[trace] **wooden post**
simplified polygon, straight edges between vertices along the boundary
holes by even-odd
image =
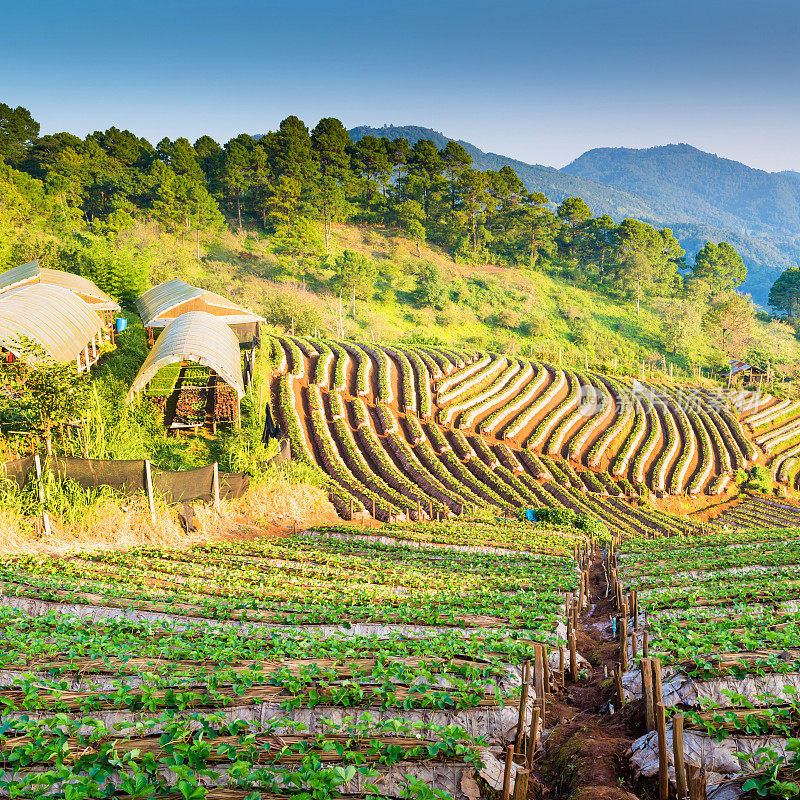
[[[514,752],[514,744],[509,744],[506,748],[502,796],[502,800],[509,800],[510,796],[510,781]]]
[[[651,657],[650,662],[652,666],[653,676],[653,689],[654,703],[657,704],[663,702],[662,676],[660,659]]]
[[[352,520],[353,518],[353,500],[352,495],[349,500],[350,519]]]
[[[213,489],[213,496],[214,508],[218,515],[220,512],[220,504],[219,481],[219,475],[218,462],[215,461],[213,465],[213,479],[212,483]]]
[[[575,632],[572,631],[569,638],[570,662],[570,674],[572,682],[577,682],[578,678],[578,669]]]
[[[429,500],[429,518],[432,522],[433,518],[433,507],[432,500]]]
[[[526,754],[526,765],[530,768],[532,768],[533,758],[538,741],[539,728],[540,710],[539,708],[534,708],[528,738]]]
[[[623,685],[622,680],[622,670],[620,665],[618,664],[617,668],[615,671],[615,681],[619,704],[621,709],[625,705],[625,701]]]
[[[518,766],[516,773],[514,792],[513,796],[513,800],[526,800],[528,791],[529,770]]]
[[[529,689],[529,684],[523,681],[519,708],[518,721],[514,749],[516,754],[521,755],[522,751],[525,733],[525,713],[527,704]]]
[[[682,714],[677,714],[672,717],[673,751],[673,760],[676,776],[676,780],[678,800],[682,800],[687,797],[688,793],[684,756],[683,727],[684,718]]]
[[[659,800],[669,800],[668,754],[666,736],[666,723],[665,706],[663,702],[656,703],[656,722],[658,746],[659,766],[658,774],[659,778]]]
[[[639,616],[638,597],[637,590],[632,590],[632,596],[631,607],[633,612],[634,628],[635,631],[638,631],[639,627]]]
[[[543,721],[545,716],[546,694],[545,669],[544,648],[540,643],[535,646],[534,674],[537,703],[541,711],[541,716]]]
[[[565,684],[565,649],[563,645],[559,645],[559,662],[560,684],[563,688]]]
[[[628,663],[627,646],[628,642],[627,631],[627,619],[626,610],[623,604],[623,612],[619,619],[620,633],[620,667],[623,672],[627,670]]]
[[[643,658],[640,662],[640,666],[642,685],[642,693],[645,704],[645,713],[646,731],[652,731],[655,727],[655,720],[653,696],[653,691],[652,668],[649,658]]]
[[[45,534],[49,537],[51,534],[51,530],[48,511],[44,508],[46,499],[42,476],[41,463],[39,453],[34,453],[34,461],[37,479],[39,494],[39,500],[42,506],[42,521]]]
[[[376,500],[374,496],[372,499],[372,516],[374,520],[376,517]]]
[[[147,492],[150,512],[151,524],[155,525],[156,521],[155,509],[154,504],[153,491],[150,460],[145,459],[144,464],[146,488]]]
[[[643,656],[648,659],[649,656],[649,634],[646,629],[643,633]]]
[[[706,776],[705,769],[701,767],[697,767],[691,766],[689,772],[689,786],[688,788],[690,800],[705,800],[707,796],[706,781]]]

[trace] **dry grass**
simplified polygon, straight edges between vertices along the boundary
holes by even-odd
[[[244,498],[222,502],[218,515],[212,507],[198,502],[194,504],[196,532],[186,533],[180,525],[177,507],[157,506],[155,525],[151,520],[147,500],[143,498],[104,501],[94,508],[78,525],[66,526],[53,518],[49,535],[45,533],[40,519],[27,518],[10,512],[0,512],[0,555],[33,554],[64,554],[77,549],[88,550],[123,549],[140,546],[178,548],[197,543],[285,535],[291,532],[296,521],[298,530],[311,525],[337,522],[338,518],[324,491],[310,485],[292,483],[281,477],[277,477],[254,488]]]

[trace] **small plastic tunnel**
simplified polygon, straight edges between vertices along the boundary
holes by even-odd
[[[178,317],[166,327],[153,346],[132,385],[127,397],[128,403],[137,395],[143,393],[164,413],[166,422],[171,429],[198,429],[209,423],[215,429],[217,422],[231,422],[238,425],[241,399],[244,395],[240,348],[238,338],[226,323],[213,315],[202,311],[190,311]]]

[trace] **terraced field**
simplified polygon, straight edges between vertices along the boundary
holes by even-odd
[[[563,507],[598,516],[614,531],[632,533],[642,521],[668,530],[685,524],[657,513],[639,511],[629,499],[651,491],[659,495],[715,495],[729,490],[735,469],[746,469],[771,457],[761,447],[790,443],[800,419],[800,403],[786,405],[772,397],[750,393],[643,383],[482,352],[464,353],[438,348],[401,348],[285,337],[270,337],[274,407],[292,443],[293,457],[320,465],[332,479],[331,500],[345,519],[412,520],[445,518],[488,507],[511,513],[527,507]],[[785,470],[772,461],[777,477],[795,480],[794,445],[781,452]],[[754,444],[750,436],[762,429],[776,432],[769,440],[756,435]]]
[[[666,540],[630,540],[623,543],[616,561],[621,636],[629,668],[622,680],[625,701],[644,699],[649,733],[634,741],[630,755],[634,773],[642,779],[659,773],[658,701],[663,699],[665,718],[662,780],[667,771],[681,798],[692,781],[700,781],[706,788],[699,796],[718,797],[758,796],[795,797],[800,793],[800,746],[800,710],[797,699],[800,682],[800,529],[730,531]]]
[[[311,531],[285,539],[196,547],[180,551],[149,549],[0,560],[0,618],[5,646],[0,654],[0,796],[16,797],[205,798],[251,800],[270,797],[322,798],[370,794],[431,800],[436,790],[459,800],[475,800],[491,789],[512,791],[547,722],[547,695],[582,668],[570,628],[585,599],[589,537],[516,523],[474,525],[460,522],[382,528],[380,537],[352,535],[355,529]]]

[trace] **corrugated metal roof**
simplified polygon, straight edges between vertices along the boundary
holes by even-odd
[[[176,317],[169,313],[182,304],[194,301],[203,307],[200,309],[221,319],[228,325],[265,320],[241,306],[216,293],[193,286],[180,279],[172,279],[148,290],[136,300],[137,310],[145,327],[165,327]]]
[[[178,317],[168,325],[158,338],[136,377],[128,394],[129,401],[134,393],[143,389],[162,367],[186,360],[196,362],[212,369],[228,384],[236,390],[240,400],[244,395],[244,391],[238,338],[226,323],[218,317],[203,311],[190,311]]]
[[[113,299],[101,290],[89,279],[72,273],[40,267],[38,260],[34,260],[8,270],[0,275],[0,293],[25,285],[42,284],[60,286],[80,295],[95,311],[102,310],[120,311],[120,306]]]
[[[92,338],[103,329],[103,321],[88,304],[71,291],[62,287],[43,284],[33,284],[6,291],[0,295],[0,347],[16,352],[15,341],[24,336],[42,345],[56,361],[65,362],[74,360]]]
[[[767,374],[763,369],[738,360],[732,359],[730,362],[730,372],[731,376],[738,374],[739,372],[751,370],[756,373]]]

